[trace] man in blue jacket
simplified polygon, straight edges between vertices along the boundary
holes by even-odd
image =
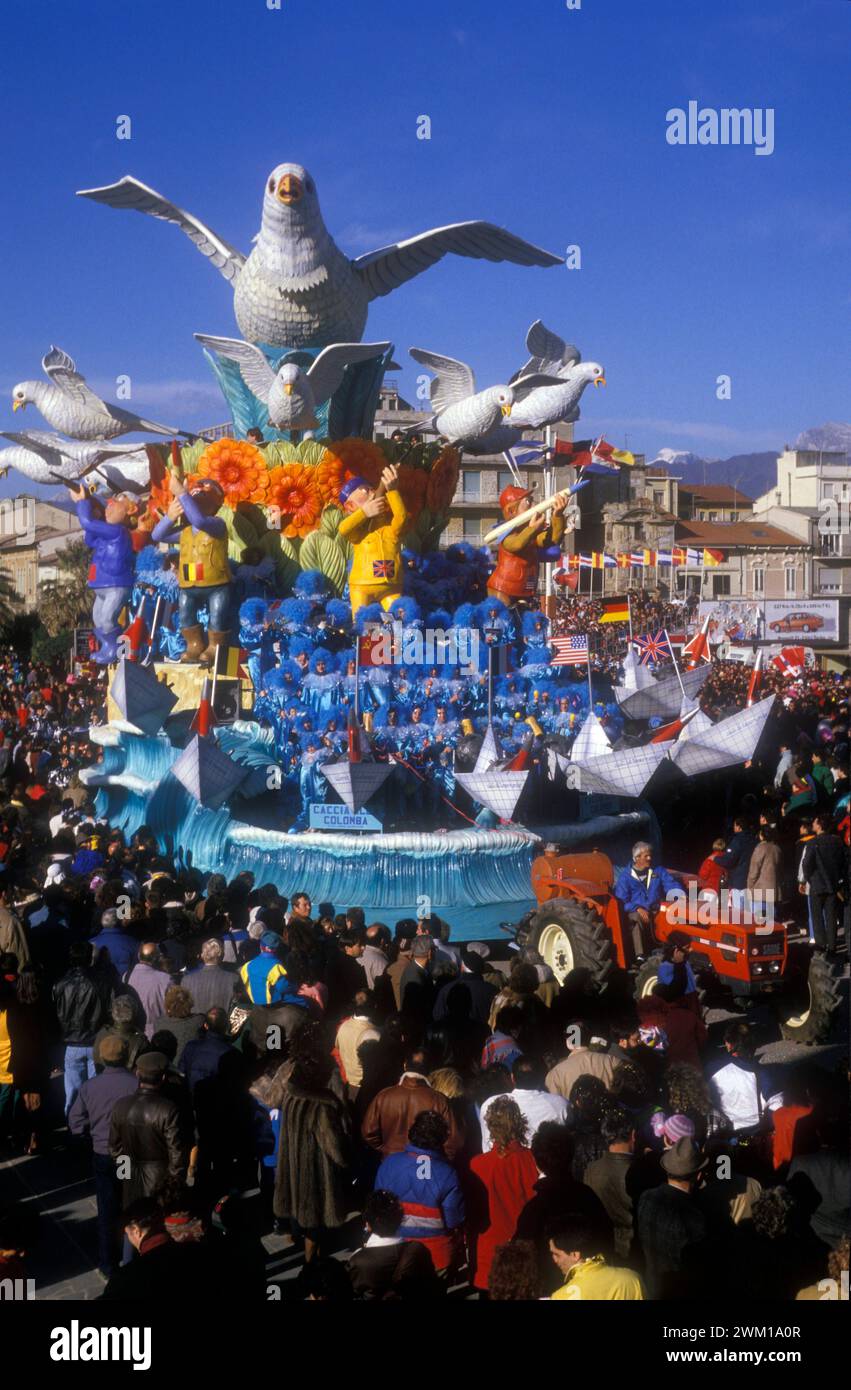
[[[117,644],[120,633],[118,617],[130,596],[134,580],[135,561],[130,531],[127,521],[131,504],[126,498],[119,496],[109,498],[104,506],[94,499],[81,486],[70,490],[76,504],[76,512],[84,533],[84,541],[92,552],[87,585],[94,591],[93,624],[100,646],[93,659],[98,664],[107,664],[117,659]]]
[[[614,895],[620,901],[624,913],[630,923],[634,956],[640,961],[649,953],[653,946],[652,918],[662,903],[668,900],[668,894],[682,894],[682,884],[664,868],[652,866],[653,848],[648,842],[638,842],[632,847],[632,865],[621,872],[614,886]]]

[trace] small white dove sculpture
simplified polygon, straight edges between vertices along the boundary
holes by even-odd
[[[135,454],[137,446],[100,443],[84,443],[64,439],[55,434],[37,431],[19,432],[0,432],[0,436],[10,441],[14,447],[0,450],[0,472],[4,473],[10,469],[14,469],[36,483],[48,485],[59,482],[75,482],[109,460]]]
[[[430,386],[430,400],[434,410],[430,428],[461,448],[475,448],[479,440],[491,434],[503,419],[510,417],[515,404],[537,387],[552,384],[554,379],[544,374],[534,374],[518,379],[512,384],[498,385],[476,392],[474,372],[470,366],[457,360],[418,348],[410,348],[410,356],[435,374]]]
[[[90,389],[71,358],[60,349],[52,346],[41,365],[50,382],[23,381],[13,387],[12,395],[13,411],[25,408],[28,403],[35,405],[49,425],[74,439],[88,441],[110,439],[135,431],[172,436],[187,432],[146,420],[113,404],[106,403]]]
[[[284,360],[275,372],[259,348],[244,341],[195,333],[195,338],[205,347],[237,365],[245,387],[267,406],[270,424],[280,430],[310,431],[317,427],[316,408],[331,397],[341,383],[347,365],[384,355],[391,343],[337,343],[323,349],[306,371],[295,362]]]

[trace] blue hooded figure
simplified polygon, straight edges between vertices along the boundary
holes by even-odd
[[[84,542],[91,552],[87,584],[94,592],[93,625],[101,647],[93,658],[96,664],[104,665],[117,660],[117,644],[120,633],[118,617],[130,598],[135,576],[135,557],[127,518],[130,504],[122,497],[109,498],[104,505],[90,496],[82,496],[76,503],[76,515],[83,529]],[[82,489],[72,495],[79,496]]]
[[[310,659],[308,674],[302,677],[301,686],[303,700],[310,710],[317,722],[328,718],[339,702],[339,695],[342,679],[333,657],[325,648],[315,649]]]

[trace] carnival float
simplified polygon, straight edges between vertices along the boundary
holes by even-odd
[[[52,430],[9,433],[5,462],[36,480],[68,486],[92,554],[96,663],[110,667],[108,723],[91,731],[104,756],[83,778],[97,793],[97,811],[130,834],[145,823],[178,862],[231,876],[245,869],[286,891],[305,884],[314,898],[410,916],[419,905],[487,935],[488,921],[528,903],[532,858],[543,843],[604,848],[618,861],[636,837],[655,838],[655,818],[643,794],[662,761],[691,775],[749,757],[771,702],[734,717],[720,736],[696,704],[706,667],[658,678],[629,656],[619,686],[593,679],[588,662],[563,661],[537,599],[539,566],[561,559],[564,538],[576,524],[580,479],[556,492],[540,440],[542,493],[536,503],[522,483],[512,450],[552,424],[576,420],[585,388],[605,384],[604,370],[536,319],[526,338],[527,359],[507,382],[478,389],[471,366],[430,349],[412,348],[411,357],[431,374],[431,422],[391,441],[372,439],[379,389],[395,352],[391,342],[363,342],[369,305],[449,254],[546,268],[560,259],[488,222],[447,226],[351,260],[336,246],[322,219],[313,178],[302,166],[284,163],[271,172],[264,189],[260,231],[247,257],[177,205],[132,177],[82,195],[94,201],[162,219],[181,229],[231,286],[240,338],[196,333],[232,420],[231,436],[211,441],[131,414],[97,397],[66,351],[53,347],[43,359],[45,381],[22,381],[12,391],[15,410],[34,405]],[[444,541],[463,454],[504,453],[515,483],[502,491],[498,549]],[[130,431],[158,436],[143,445],[115,441]],[[656,725],[639,748],[634,735],[640,720]],[[657,726],[668,718],[681,726],[660,740]]]

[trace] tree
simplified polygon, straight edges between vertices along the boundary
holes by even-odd
[[[20,598],[10,577],[5,571],[0,570],[0,627],[5,628],[14,621],[16,614],[19,610]]]
[[[90,619],[93,595],[87,584],[90,561],[90,551],[83,541],[77,539],[55,553],[55,562],[58,573],[56,578],[44,581],[39,586],[37,613],[48,633],[53,637],[63,634],[70,640],[74,628]]]

